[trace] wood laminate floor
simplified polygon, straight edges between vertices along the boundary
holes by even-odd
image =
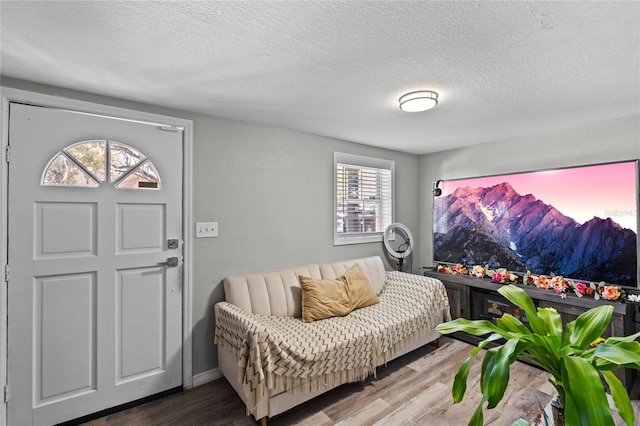
[[[479,382],[482,353],[472,363],[466,396],[460,404],[454,404],[450,392],[454,376],[463,360],[468,356],[472,346],[454,339],[443,337],[441,347],[426,345],[377,369],[377,378],[371,378],[363,382],[343,385],[304,404],[268,420],[268,426],[311,425],[315,426],[332,425],[466,425],[480,399]],[[251,426],[256,424],[254,419],[245,415],[245,406],[224,378],[89,422],[84,426],[109,426],[218,425]],[[545,372],[517,361],[511,368],[511,381],[503,400],[495,409],[485,411],[485,425],[510,425],[520,417],[533,423],[540,411],[539,406],[546,407],[550,417],[551,411],[548,405],[556,393]],[[640,408],[640,401],[633,401],[636,414]]]

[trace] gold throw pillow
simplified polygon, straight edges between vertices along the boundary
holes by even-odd
[[[340,278],[346,282],[349,294],[350,310],[361,308],[379,303],[379,299],[373,290],[371,284],[358,263],[355,263],[352,267],[347,270]]]
[[[311,322],[316,320],[329,318],[335,316],[342,316],[347,315],[350,311],[349,295],[346,283],[340,278],[334,280],[324,279],[314,279],[300,275],[299,280],[302,291],[302,318],[303,322]]]

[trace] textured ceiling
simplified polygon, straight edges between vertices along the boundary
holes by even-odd
[[[130,1],[1,1],[0,72],[4,76],[218,116],[270,125],[418,154],[433,152],[516,136],[533,134],[597,120],[640,113],[640,2],[574,1],[570,2],[404,1],[225,2],[199,1],[149,2]],[[438,107],[425,113],[402,113],[396,101],[403,92],[426,88],[441,93]]]

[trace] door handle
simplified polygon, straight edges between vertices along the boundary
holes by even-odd
[[[166,260],[168,261],[158,263],[159,266],[175,267],[178,266],[179,262],[179,258],[177,257],[170,257]]]

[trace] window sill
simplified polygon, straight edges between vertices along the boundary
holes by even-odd
[[[378,243],[383,241],[383,233],[372,233],[370,234],[361,234],[346,236],[340,236],[334,235],[334,246],[348,245],[370,243]]]

